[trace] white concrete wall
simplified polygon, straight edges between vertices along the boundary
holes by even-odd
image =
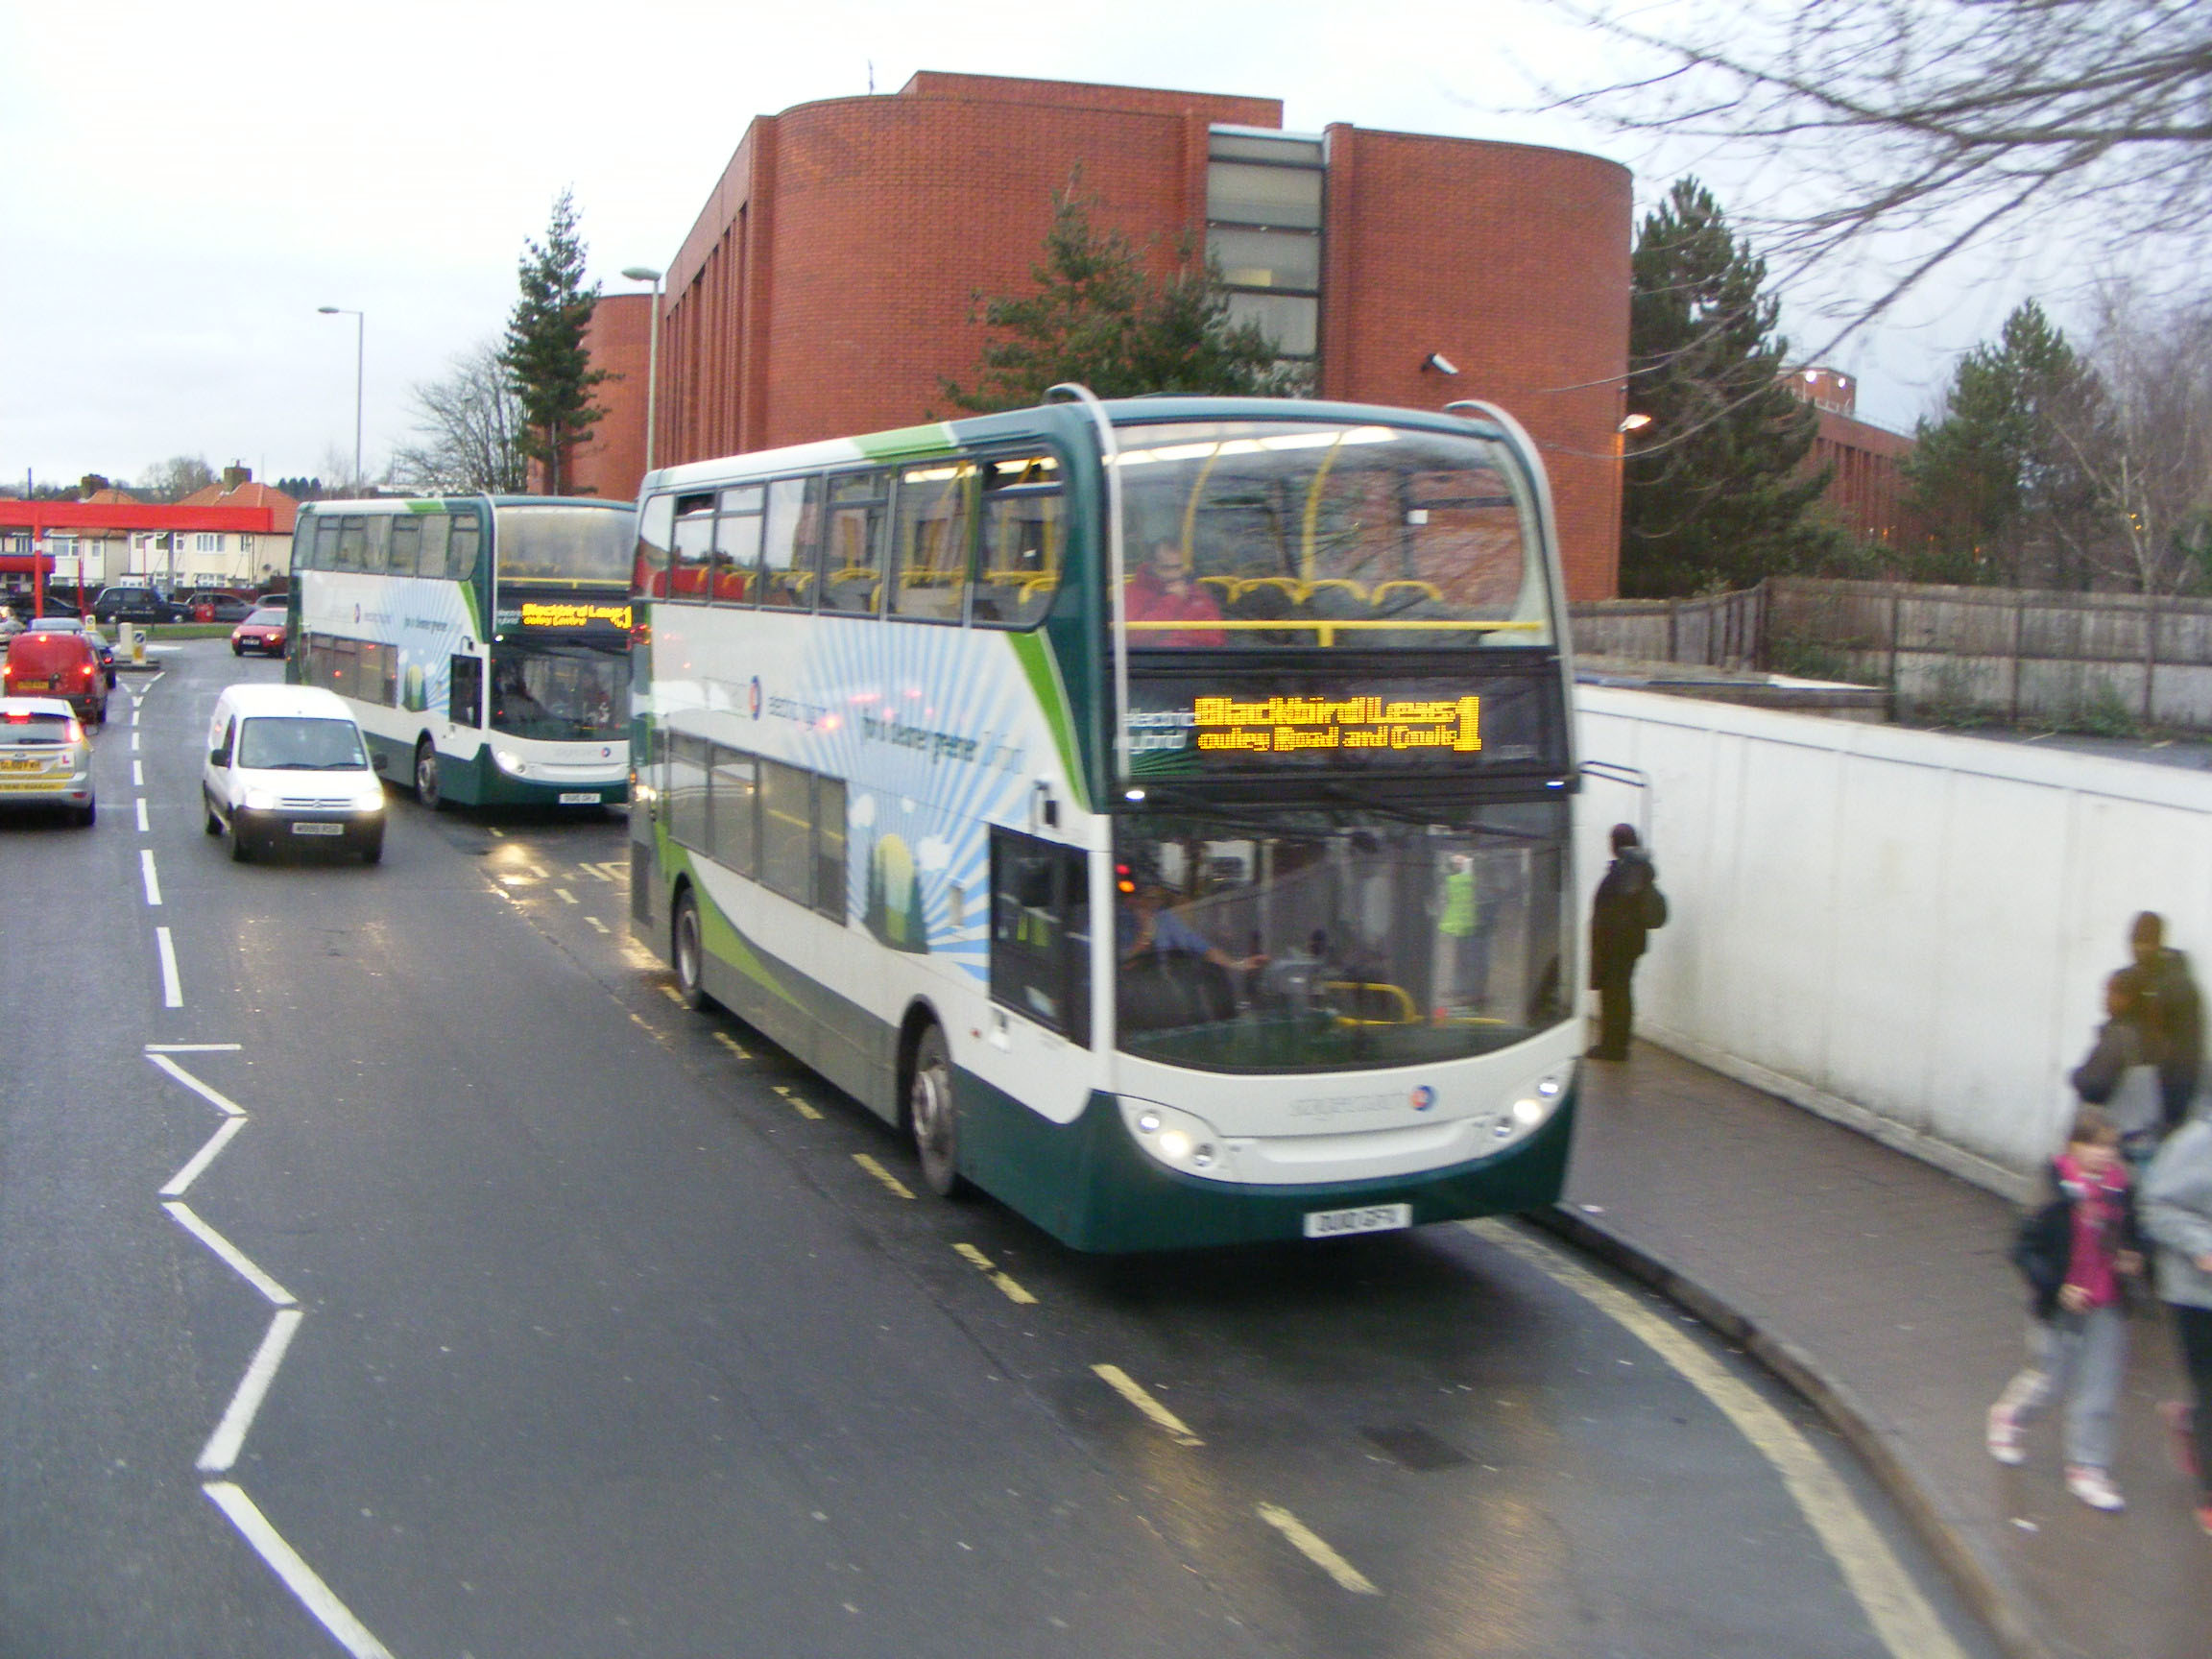
[[[2159,910],[2203,983],[2212,968],[2212,774],[1937,733],[1864,726],[1643,693],[1585,687],[1578,692],[1581,758],[1634,767],[1649,775],[1649,837],[1671,915],[1636,976],[1640,1034],[1901,1145],[1983,1184],[2018,1195],[2060,1137],[2074,1099],[2064,1078],[2086,1052],[2102,1016],[2103,981],[2128,960],[2127,929],[2138,910]],[[1647,810],[1634,788],[1593,778],[1584,783],[1580,857],[1585,896],[1605,868],[1607,829]]]

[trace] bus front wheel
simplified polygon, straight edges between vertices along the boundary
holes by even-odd
[[[443,799],[438,771],[437,754],[431,739],[425,735],[418,743],[415,754],[414,775],[416,793],[421,804],[434,811],[442,808]]]
[[[705,1008],[710,1000],[704,987],[704,959],[702,932],[697,902],[687,887],[677,900],[672,920],[672,957],[676,977],[678,994],[687,1008],[696,1011]]]
[[[944,1198],[959,1195],[965,1185],[959,1173],[957,1120],[948,1048],[940,1027],[932,1022],[922,1031],[914,1054],[908,1095],[909,1125],[918,1152],[923,1177],[931,1191]]]

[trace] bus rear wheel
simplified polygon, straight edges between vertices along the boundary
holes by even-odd
[[[938,1197],[955,1197],[966,1189],[959,1171],[958,1128],[948,1048],[941,1028],[932,1022],[923,1029],[915,1049],[908,1092],[908,1116],[925,1183]]]
[[[437,755],[430,737],[424,736],[419,742],[415,751],[414,769],[415,791],[421,805],[435,812],[443,807],[443,797],[439,779]]]
[[[676,976],[678,994],[687,1008],[696,1011],[706,1008],[710,1000],[704,987],[704,954],[702,930],[697,902],[687,887],[677,899],[671,925],[671,955]]]

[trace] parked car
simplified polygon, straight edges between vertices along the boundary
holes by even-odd
[[[80,607],[61,598],[51,588],[41,596],[27,589],[8,594],[5,599],[5,613],[12,615],[18,620],[28,624],[35,616],[80,616]]]
[[[93,603],[92,613],[96,620],[106,623],[125,621],[145,625],[164,623],[176,620],[180,613],[179,608],[153,588],[139,586],[112,586],[104,589]]]
[[[102,661],[80,628],[73,631],[33,627],[8,640],[4,671],[0,669],[0,696],[42,695],[65,700],[84,722],[105,725],[108,688]]]
[[[91,748],[83,725],[66,701],[47,697],[0,697],[0,806],[58,805],[70,808],[80,825],[91,826],[96,820],[96,803],[91,772]]]
[[[230,640],[234,655],[242,656],[252,651],[273,657],[283,657],[287,643],[287,612],[281,607],[263,606],[255,609],[231,632]]]
[[[372,865],[381,858],[385,824],[383,785],[372,766],[361,732],[342,699],[321,687],[240,683],[221,692],[208,728],[203,772],[206,832],[212,836],[229,830],[233,858],[241,862],[280,846],[327,846],[353,851]]]
[[[254,603],[249,596],[231,589],[203,589],[187,593],[179,603],[194,621],[235,622],[243,620],[254,608]]]

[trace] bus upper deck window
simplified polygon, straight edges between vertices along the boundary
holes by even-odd
[[[659,494],[649,498],[639,519],[639,529],[633,572],[633,594],[641,598],[660,598],[668,596],[676,497],[669,494]]]
[[[874,613],[878,610],[882,588],[884,547],[889,520],[890,473],[880,470],[834,477],[830,481],[827,529],[819,582],[821,610],[852,613]]]
[[[396,517],[391,525],[388,567],[391,574],[402,576],[417,575],[421,543],[421,520],[418,516]]]
[[[708,573],[711,558],[714,519],[712,494],[704,493],[675,498],[671,566],[668,587],[670,598],[701,603],[707,599]]]
[[[467,580],[472,578],[475,572],[481,539],[481,516],[471,511],[452,514],[448,541],[447,574],[450,579]]]
[[[964,617],[976,469],[973,463],[949,461],[905,469],[900,475],[894,510],[894,542],[897,558],[889,610],[896,616],[958,623]]]
[[[982,466],[980,559],[970,614],[978,625],[1024,628],[1041,621],[1049,610],[1060,584],[1066,547],[1065,499],[1057,461],[1049,456],[1022,456],[991,460]]]

